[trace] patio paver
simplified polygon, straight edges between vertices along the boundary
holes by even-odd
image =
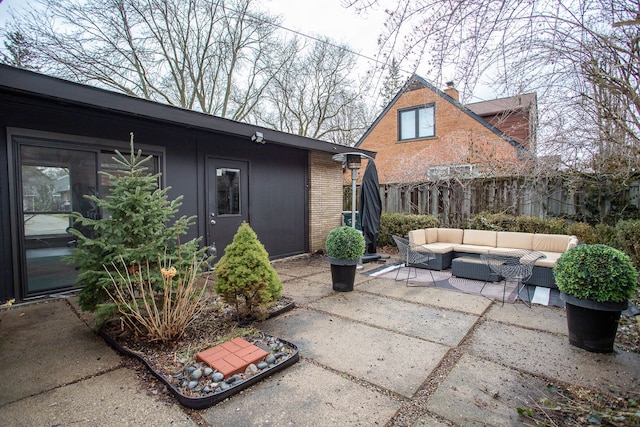
[[[640,383],[640,354],[618,351],[611,354],[591,353],[570,345],[567,337],[518,327],[492,321],[487,321],[476,329],[470,341],[470,353],[523,371],[574,384],[578,384],[604,391],[617,390],[621,391],[632,390]]]
[[[546,387],[547,382],[532,376],[522,374],[516,370],[507,368],[499,364],[467,355],[464,355],[428,402],[427,408],[437,414],[462,426],[508,426],[521,425],[522,420],[518,415],[516,409],[534,401]]]
[[[247,426],[266,425],[283,426],[288,425],[311,426],[361,426],[384,425],[399,408],[400,402],[369,387],[359,385],[332,372],[307,362],[301,361],[284,371],[266,379],[243,393],[241,397],[230,399],[202,412],[202,417],[213,426]]]
[[[287,340],[298,346],[300,354],[330,368],[358,377],[384,388],[407,397],[412,396],[445,355],[449,348],[443,345],[403,335],[357,322],[342,319],[327,313],[320,313],[305,309],[297,309],[292,312],[263,323],[260,328],[270,334]]]
[[[312,308],[325,311],[383,328],[453,347],[458,345],[472,326],[478,320],[478,316],[404,301],[395,300],[376,295],[361,293],[337,293],[308,305]]]
[[[371,280],[359,286],[357,290],[401,299],[421,304],[426,304],[451,310],[455,310],[476,315],[482,315],[492,304],[492,300],[481,296],[443,290],[438,288],[428,286],[422,287],[406,287],[403,282],[387,279],[376,278],[375,280]]]

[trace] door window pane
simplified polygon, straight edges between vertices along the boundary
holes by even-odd
[[[216,178],[218,215],[238,215],[241,213],[240,204],[240,170],[231,168],[216,168]]]
[[[69,223],[69,217],[65,212],[71,212],[71,197],[69,172],[68,168],[24,165],[22,170],[23,213],[25,236],[65,234]]]

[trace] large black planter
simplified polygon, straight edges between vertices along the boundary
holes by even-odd
[[[331,266],[332,282],[333,290],[339,292],[348,292],[353,291],[353,289],[358,260],[346,260],[329,257],[329,261]]]
[[[570,344],[591,352],[604,353],[613,352],[614,348],[614,344],[621,312],[627,308],[627,302],[621,303],[599,303],[594,301],[579,299],[567,294],[561,293],[561,298],[566,302],[566,313]]]

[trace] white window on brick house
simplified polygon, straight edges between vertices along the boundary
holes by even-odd
[[[431,137],[435,136],[435,105],[431,104],[429,105],[407,109],[399,110],[399,121],[399,141]]]

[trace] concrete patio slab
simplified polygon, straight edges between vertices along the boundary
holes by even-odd
[[[487,321],[476,329],[470,341],[469,352],[474,354],[514,368],[553,379],[594,388],[601,391],[616,390],[620,391],[633,390],[640,382],[640,354],[618,351],[611,354],[591,353],[570,345],[567,337],[517,327],[492,321]]]
[[[517,413],[516,409],[534,401],[537,397],[541,395],[546,386],[546,381],[516,371],[495,363],[470,356],[464,355],[458,362],[453,370],[430,399],[427,406],[429,410],[461,426],[508,426],[521,425],[523,420]]]
[[[538,330],[549,332],[555,334],[568,334],[566,316],[564,308],[538,305],[534,305],[530,308],[523,304],[506,304],[502,306],[495,304],[486,312],[486,318],[492,320]]]
[[[310,277],[316,274],[326,273],[327,267],[310,264],[308,260],[297,260],[289,262],[283,263],[277,261],[272,264],[274,268],[283,281],[283,276],[302,278]]]
[[[307,362],[301,361],[288,369],[265,380],[236,396],[202,412],[202,417],[213,426],[236,426],[241,427],[273,425],[278,426],[292,425],[309,426],[363,426],[384,425],[398,409],[400,403],[391,397],[373,389],[356,383],[332,372]]]
[[[296,279],[283,282],[283,287],[282,294],[293,299],[296,305],[305,305],[311,302],[327,296],[334,292],[330,284],[307,279]]]
[[[416,420],[412,425],[412,427],[448,427],[451,425],[440,421],[436,418],[428,415],[425,415]]]
[[[51,300],[0,309],[0,426],[49,425],[184,425],[189,426],[248,425],[318,425],[341,426],[400,425],[405,422],[415,427],[451,425],[522,425],[515,410],[546,392],[546,382],[559,382],[609,392],[634,393],[640,380],[640,353],[593,354],[571,346],[567,339],[565,310],[535,305],[530,309],[522,304],[496,304],[486,298],[433,287],[406,287],[402,282],[359,274],[354,292],[340,293],[332,291],[329,264],[303,258],[282,263],[287,273],[283,293],[295,299],[297,309],[255,326],[259,329],[292,342],[300,348],[300,362],[210,408],[199,411],[185,410],[167,393],[151,394],[149,384],[119,356],[85,324],[92,325],[93,316],[77,312],[77,299]],[[373,268],[365,263],[364,271]]]
[[[403,334],[420,338],[453,347],[459,344],[479,317],[463,313],[370,294],[349,292],[345,293],[335,294],[310,304],[311,308],[328,312],[352,319],[375,326],[392,330]]]
[[[389,279],[382,279],[376,278],[365,283],[358,287],[358,290],[375,294],[392,297],[422,304],[432,305],[446,309],[459,311],[476,315],[480,315],[485,312],[492,303],[490,299],[481,296],[473,295],[432,287],[407,287],[404,283]]]
[[[166,403],[145,393],[134,371],[126,368],[120,368],[104,374],[38,394],[4,406],[0,412],[0,426],[68,426],[72,425],[91,426],[162,426],[166,425],[181,426],[197,426],[182,410],[179,405]]]
[[[22,305],[0,311],[0,377],[3,383],[11,383],[11,387],[0,387],[0,406],[4,404],[90,376],[115,368],[121,363],[121,357],[112,350],[83,323],[79,320],[65,300],[50,300],[42,302]]]
[[[305,309],[297,309],[290,313],[265,322],[259,328],[268,333],[285,339],[297,345],[301,355],[333,369],[357,377],[404,396],[411,397],[442,359],[448,350],[446,346],[403,335],[334,316]]]

